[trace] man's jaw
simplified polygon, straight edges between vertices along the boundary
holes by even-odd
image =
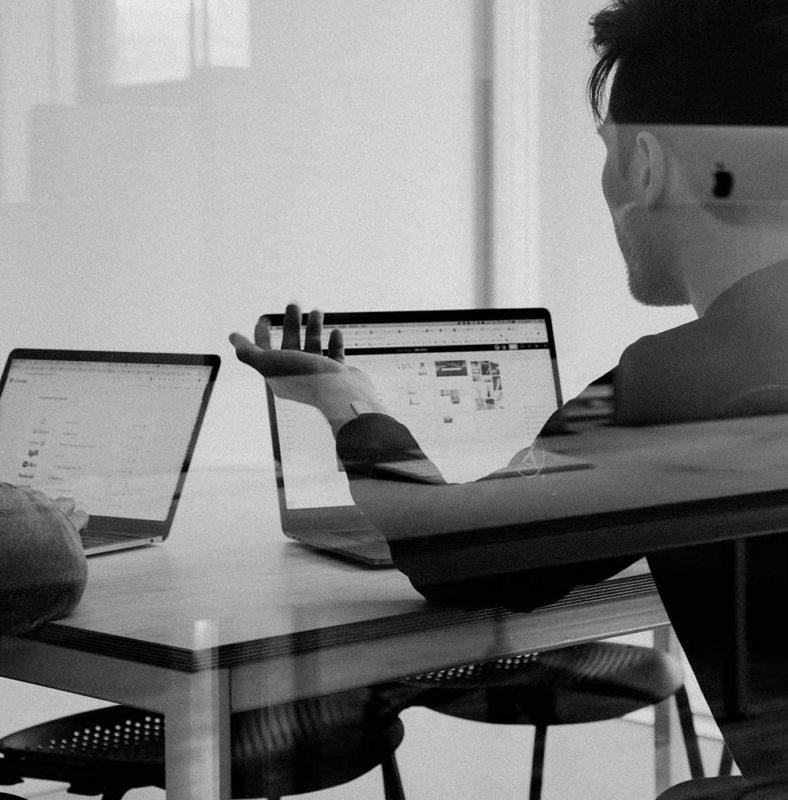
[[[644,305],[658,307],[687,305],[690,301],[686,288],[675,277],[671,269],[667,253],[661,252],[645,235],[637,236],[624,225],[616,225],[616,233],[619,246],[625,261],[630,294],[638,302]]]

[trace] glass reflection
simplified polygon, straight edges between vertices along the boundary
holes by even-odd
[[[588,88],[605,156],[597,202],[607,204],[612,229],[587,236],[617,242],[626,263],[620,279],[643,306],[689,306],[697,320],[629,344],[615,368],[564,405],[550,320],[537,311],[435,315],[303,316],[296,306],[232,340],[239,357],[267,379],[281,514],[268,468],[252,470],[269,446],[258,438],[262,394],[242,367],[232,366],[200,456],[234,468],[193,470],[201,488],[182,504],[180,535],[133,576],[107,562],[95,564],[87,602],[61,627],[47,627],[40,636],[67,636],[70,629],[134,642],[157,669],[162,650],[189,659],[193,621],[220,619],[202,753],[213,784],[224,784],[230,742],[245,742],[251,786],[282,768],[277,790],[323,786],[339,762],[383,767],[393,797],[399,780],[391,758],[406,728],[446,751],[457,720],[536,726],[532,785],[538,788],[544,729],[569,722],[613,719],[683,692],[675,661],[654,651],[591,641],[611,633],[591,612],[623,588],[621,573],[644,555],[689,662],[739,769],[751,779],[784,783],[786,777],[786,644],[774,612],[785,605],[786,428],[788,424],[785,13],[778,2],[630,0],[615,3],[592,21],[598,60]],[[472,285],[478,220],[491,218],[478,165],[478,6],[485,6],[489,37],[506,4],[249,3],[238,0],[21,3],[0,33],[0,182],[3,266],[8,267],[7,344],[218,351],[225,331],[252,311],[273,312],[292,295],[312,293],[321,305],[349,308],[447,308],[473,305]],[[568,242],[594,208],[569,167],[565,131],[546,127],[535,139],[545,185],[533,191],[535,228],[564,227]],[[619,280],[605,257],[579,279],[545,236],[529,281],[550,266],[575,280],[566,308]],[[314,523],[342,524],[342,544],[367,563],[396,565],[379,573],[284,541],[284,533],[314,547]],[[132,617],[135,584],[173,589],[166,603]],[[559,105],[549,90],[563,62],[533,79],[546,93],[537,120]],[[186,679],[175,669],[166,703],[152,692],[141,698],[175,710]],[[112,620],[95,610],[115,597],[120,574],[127,576],[123,608]],[[73,609],[82,585],[67,601],[36,616],[35,623]],[[190,722],[184,717],[175,730],[189,759]],[[550,189],[560,195],[567,214],[551,214]],[[616,610],[640,609],[638,595],[626,594]],[[97,689],[130,700],[109,677]],[[25,580],[14,576],[13,593],[29,601]],[[406,771],[428,759],[414,747]],[[33,498],[61,523],[54,502]],[[282,749],[257,747],[274,732]],[[565,628],[543,631],[544,619],[560,619]],[[643,747],[633,757],[633,770],[648,761]],[[561,49],[543,46],[545,63]]]

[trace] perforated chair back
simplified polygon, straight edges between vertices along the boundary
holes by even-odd
[[[426,707],[443,714],[483,723],[532,725],[536,728],[531,768],[530,799],[537,800],[541,795],[546,737],[548,726],[614,719],[641,708],[675,697],[692,777],[702,777],[704,773],[689,702],[683,683],[683,671],[677,659],[656,649],[608,642],[595,642],[551,651],[519,654],[511,657],[463,665],[414,676],[399,683],[405,691],[412,691],[408,704]]]
[[[486,662],[469,664],[412,677],[405,683],[419,685],[424,691],[411,702],[449,715],[499,724],[555,725],[608,720],[661,701],[674,695],[683,685],[683,673],[678,660],[655,649],[614,643],[595,642],[588,644],[538,653],[528,653]]]
[[[404,800],[394,754],[403,737],[403,726],[396,715],[381,707],[367,688],[232,714],[231,719],[231,785],[233,798],[276,798],[329,788],[350,781],[380,765],[383,769],[386,800]],[[10,785],[26,777],[68,782],[71,792],[88,795],[102,794],[105,800],[116,800],[132,788],[154,785],[165,789],[164,770],[165,722],[161,716],[121,705],[66,717],[21,731],[0,740],[0,780]]]

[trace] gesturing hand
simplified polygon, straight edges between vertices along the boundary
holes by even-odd
[[[327,356],[322,355],[323,314],[315,309],[309,313],[305,330],[303,349],[301,343],[301,312],[297,305],[289,304],[284,314],[282,346],[280,350],[271,349],[270,322],[266,317],[260,317],[255,327],[254,343],[240,333],[232,333],[229,340],[235,348],[238,359],[256,369],[266,380],[277,396],[313,406],[322,412],[336,433],[343,424],[357,415],[351,403],[362,402],[368,410],[385,412],[368,377],[359,370],[345,365],[342,332],[334,329],[329,336]]]

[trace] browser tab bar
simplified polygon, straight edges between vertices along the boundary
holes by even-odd
[[[431,348],[437,345],[462,347],[485,345],[497,349],[502,349],[514,344],[547,346],[548,338],[546,325],[543,320],[476,320],[464,321],[405,323],[381,323],[347,324],[341,326],[346,351],[384,348]],[[281,347],[281,328],[271,328],[272,347]],[[322,347],[326,350],[332,326],[325,326]]]

